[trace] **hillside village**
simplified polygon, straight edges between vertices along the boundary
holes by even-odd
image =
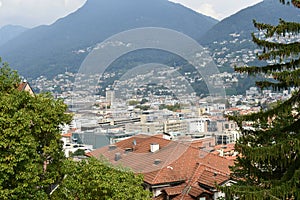
[[[266,7],[272,5],[271,13],[280,8],[268,0],[248,8],[220,22],[212,18],[195,13],[178,4],[167,1],[163,4],[146,2],[128,4],[123,14],[113,19],[117,22],[125,16],[131,29],[139,27],[141,23],[154,24],[184,33],[204,44],[200,52],[192,52],[199,63],[187,61],[183,58],[172,60],[161,51],[156,52],[158,63],[152,61],[145,65],[128,52],[128,61],[115,59],[103,73],[92,72],[95,68],[88,68],[86,75],[80,66],[78,73],[74,72],[82,61],[88,66],[93,66],[93,58],[87,61],[83,59],[87,54],[104,47],[135,46],[134,42],[114,41],[110,43],[98,43],[107,36],[126,30],[126,26],[106,24],[101,12],[88,12],[96,6],[114,9],[115,3],[89,0],[82,8],[50,25],[31,29],[21,29],[16,41],[23,40],[20,44],[33,51],[22,51],[18,43],[11,42],[9,38],[0,45],[5,55],[25,74],[32,71],[32,77],[19,79],[15,73],[10,71],[8,64],[1,61],[4,77],[17,84],[10,84],[7,91],[3,90],[3,120],[1,117],[4,138],[0,146],[5,154],[0,165],[7,172],[0,181],[0,196],[10,192],[23,195],[27,197],[56,199],[60,195],[72,198],[71,190],[77,182],[71,179],[77,175],[81,164],[88,164],[95,161],[108,168],[108,173],[130,173],[141,179],[136,186],[153,200],[216,200],[225,199],[229,193],[233,199],[247,199],[273,198],[277,195],[286,199],[295,199],[295,195],[299,195],[299,135],[298,131],[299,107],[299,49],[300,35],[294,34],[292,30],[268,38],[263,24],[250,38],[248,25],[238,24],[246,30],[220,33],[221,37],[212,42],[208,40],[215,37],[206,33],[216,33],[228,23],[233,25],[239,16],[248,17],[247,10],[254,10],[256,14]],[[121,175],[110,185],[106,176],[103,182],[98,171],[93,171],[88,167],[85,175],[89,180],[85,182],[79,181],[80,189],[93,191],[97,194],[88,198],[98,198],[99,191],[110,195],[107,189],[89,187],[99,180],[107,186],[117,188],[115,193],[119,193],[118,182],[123,182],[126,178]],[[275,71],[254,68],[241,74],[235,71],[235,67],[263,66],[274,65]],[[87,30],[92,29],[88,38],[83,38],[76,25],[66,31],[66,27],[79,22],[85,22],[83,26]],[[180,13],[185,13],[182,19],[172,12],[154,15],[145,8],[154,9],[173,9]],[[195,24],[183,23],[174,24],[161,20],[170,17],[180,20],[194,19]],[[142,10],[145,16],[137,17],[136,10],[131,10],[133,5]],[[94,23],[89,23],[93,14],[102,19]],[[23,187],[36,192],[37,196],[21,191]],[[289,47],[289,52],[272,51],[282,47]],[[262,40],[261,48],[255,45],[252,39]],[[43,45],[45,52],[30,46]],[[206,65],[215,73],[204,73]],[[20,64],[23,60],[23,64],[33,63],[27,68],[23,68]],[[262,80],[261,88],[254,85],[257,80]],[[74,189],[74,199],[85,199],[79,196]],[[56,36],[48,40],[39,39],[51,35]],[[8,100],[13,102],[11,108],[4,103]],[[125,184],[125,191],[132,193],[139,193],[138,189],[129,192]],[[34,184],[27,186],[27,179],[32,179]],[[26,169],[30,177],[25,177],[22,169]],[[138,54],[148,62],[148,55]],[[240,30],[239,28],[228,26],[228,30]],[[172,41],[173,48],[182,46]],[[16,191],[10,190],[10,186],[18,188]],[[5,185],[3,180],[13,180]],[[236,187],[241,190],[228,192]],[[267,57],[259,60],[259,55],[263,55]],[[250,182],[245,188],[242,182]],[[99,27],[103,33],[99,38]],[[196,27],[203,24],[203,30]],[[29,160],[27,154],[35,157]],[[267,46],[274,42],[277,46]],[[94,66],[99,67],[99,59]],[[28,114],[35,115],[31,120]],[[21,61],[14,61],[17,56]],[[201,65],[203,71],[197,69]],[[90,169],[92,178],[88,176]],[[281,188],[278,192],[277,183]],[[194,64],[194,70],[189,69]],[[23,134],[14,134],[18,131]]]
[[[176,69],[172,68],[158,71],[151,70],[146,73],[130,79],[119,80],[113,90],[107,87],[105,96],[90,92],[94,89],[88,84],[99,79],[99,75],[95,74],[87,77],[81,74],[75,74],[68,72],[60,74],[51,81],[42,76],[32,82],[32,87],[40,92],[49,91],[57,98],[62,98],[69,106],[70,111],[75,112],[74,120],[71,126],[65,127],[62,136],[64,143],[64,150],[67,157],[71,156],[79,150],[84,151],[86,156],[98,158],[103,156],[115,165],[120,165],[131,168],[136,172],[144,175],[144,187],[152,192],[154,199],[197,199],[201,198],[216,199],[223,196],[216,188],[215,183],[221,186],[235,183],[230,178],[230,173],[229,169],[238,154],[234,149],[234,144],[241,135],[237,125],[233,122],[228,120],[224,115],[233,114],[239,114],[244,115],[266,109],[280,99],[285,100],[289,98],[292,91],[285,91],[277,93],[270,90],[261,91],[255,87],[251,87],[242,95],[235,95],[223,97],[197,97],[195,93],[190,93],[185,96],[179,92],[187,89],[181,84],[176,85],[176,78],[166,80],[168,85],[173,85],[174,88],[149,87],[140,84],[142,79],[153,77],[153,73],[157,73],[154,77],[159,79]],[[81,85],[75,81],[78,77],[85,82]],[[178,91],[178,98],[174,98],[171,91]],[[105,74],[107,78],[116,74]],[[224,73],[218,76],[224,78]]]
[[[257,112],[267,109],[279,100],[289,99],[293,90],[285,90],[281,92],[275,92],[271,90],[260,91],[256,86],[249,87],[244,94],[230,95],[223,97],[198,97],[194,91],[188,91],[189,85],[182,84],[182,80],[187,79],[189,84],[196,80],[191,73],[185,73],[185,76],[174,76],[178,69],[172,67],[168,69],[150,69],[133,77],[122,78],[106,88],[105,95],[98,94],[89,83],[100,80],[98,90],[101,90],[101,82],[111,78],[118,77],[118,72],[104,73],[100,79],[101,74],[95,74],[88,77],[82,74],[76,74],[67,71],[50,80],[42,76],[30,82],[34,90],[41,92],[49,91],[57,98],[63,99],[71,111],[76,113],[72,124],[63,131],[64,150],[67,157],[71,156],[78,150],[84,151],[86,156],[99,158],[103,156],[115,165],[122,165],[144,175],[144,187],[152,192],[154,199],[216,199],[225,195],[217,190],[215,185],[229,185],[235,182],[229,178],[229,169],[238,154],[234,149],[234,144],[241,134],[236,123],[227,120],[226,115],[238,114],[243,115]],[[214,59],[218,66],[230,66],[243,65],[254,62],[259,49],[252,50],[244,49],[228,54],[229,49],[223,47],[222,49],[214,48]],[[238,87],[240,81],[248,75],[243,74],[223,72],[214,74],[209,79],[214,86],[229,89],[233,87]],[[213,43],[217,46],[226,46],[230,44],[250,42],[244,39],[240,40],[240,33],[229,34],[233,40]],[[172,158],[165,155],[174,155],[176,158]],[[182,149],[179,153],[177,148]]]

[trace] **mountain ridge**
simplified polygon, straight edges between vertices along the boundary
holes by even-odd
[[[244,38],[251,38],[251,33],[256,31],[253,22],[254,18],[257,22],[268,23],[274,25],[278,24],[280,18],[289,21],[300,21],[300,16],[299,9],[295,8],[296,7],[286,5],[282,5],[279,1],[275,0],[265,0],[261,2],[252,6],[247,7],[232,15],[224,19],[210,29],[203,37],[199,37],[199,41],[202,45],[212,43],[215,41],[220,41],[225,39],[229,39],[229,34],[233,33],[242,32],[243,30]]]
[[[86,54],[74,54],[73,52],[83,48],[89,47],[101,42],[110,36],[117,33],[134,28],[147,27],[160,27],[173,29],[186,34],[195,39],[204,33],[219,21],[212,18],[202,15],[183,6],[166,0],[112,0],[108,1],[104,0],[88,0],[85,5],[74,12],[50,25],[44,25],[31,29],[20,35],[12,41],[1,46],[0,49],[0,55],[23,75],[34,77],[41,75],[53,75],[62,72],[66,67],[70,67],[74,72],[79,67]]]
[[[13,39],[21,34],[27,30],[28,30],[28,28],[18,25],[6,25],[0,28],[0,46]]]
[[[210,51],[213,58],[220,71],[225,72],[229,72],[240,80],[237,85],[231,83],[226,87],[230,90],[229,94],[242,94],[252,86],[255,86],[255,81],[260,80],[255,77],[249,77],[239,74],[234,73],[234,66],[259,66],[268,65],[267,61],[258,60],[256,54],[263,51],[252,40],[251,32],[263,36],[263,32],[256,29],[253,24],[253,18],[258,22],[267,23],[274,25],[278,25],[280,18],[286,21],[291,21],[300,22],[300,10],[292,6],[283,5],[276,0],[266,0],[262,2],[242,10],[218,23],[201,38],[199,43],[200,43]],[[271,40],[276,42],[276,37]]]

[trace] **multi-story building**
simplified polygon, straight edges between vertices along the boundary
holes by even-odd
[[[175,132],[182,133],[187,133],[188,129],[187,122],[184,120],[168,120],[164,122],[164,132],[167,133]]]
[[[134,123],[126,124],[125,127],[125,132],[136,132],[140,133],[155,134],[162,134],[164,131],[164,124],[161,122],[147,122],[141,123],[143,122],[137,122],[139,123]]]
[[[208,131],[208,128],[207,123],[209,120],[209,118],[193,118],[191,119],[187,119],[186,122],[187,120],[188,130],[189,134],[198,133],[204,133]]]
[[[227,144],[234,143],[239,139],[240,135],[240,133],[239,132],[235,130],[231,130],[231,131],[218,132],[214,133],[216,139],[216,143],[219,144]]]

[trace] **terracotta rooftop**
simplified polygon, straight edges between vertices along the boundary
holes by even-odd
[[[188,193],[190,195],[194,197],[197,197],[204,193],[211,194],[211,192],[195,186],[192,186]]]
[[[24,91],[28,92],[32,95],[34,96],[34,93],[28,82],[22,82],[18,85],[17,90],[20,91]]]
[[[153,144],[159,144],[160,146],[160,148],[164,148],[169,145],[171,141],[163,139],[160,135],[157,135],[150,137],[146,135],[138,135],[140,136],[133,137],[129,139],[121,141],[116,144],[118,148],[123,149],[134,148],[134,152],[137,153],[149,153],[150,151],[150,145]]]
[[[221,172],[212,170],[207,168],[208,169],[205,169],[203,173],[199,176],[198,181],[201,184],[208,186],[214,189],[216,184],[219,185],[223,183],[228,180],[230,179],[229,175],[224,174]]]
[[[212,192],[209,191],[199,187],[198,183],[194,186],[190,186],[186,183],[183,184],[177,186],[169,187],[168,187],[162,190],[162,195],[159,195],[157,198],[153,198],[156,200],[160,199],[164,199],[164,195],[166,195],[170,197],[170,199],[174,200],[175,199],[195,199],[204,194],[212,195]]]
[[[159,195],[159,196],[151,198],[154,200],[165,200],[165,197],[163,195]]]
[[[181,194],[184,189],[185,189],[186,185],[185,184],[181,184],[183,185],[180,185],[172,187],[165,188],[164,191],[165,191],[167,195],[172,196]]]
[[[175,182],[184,182],[197,174],[198,178],[205,168],[213,169],[224,174],[230,174],[229,166],[233,165],[233,161],[221,157],[204,151],[189,145],[191,144],[187,142],[179,142],[167,140],[156,136],[138,135],[116,143],[115,146],[108,146],[97,149],[89,153],[89,155],[98,158],[103,156],[115,165],[121,165],[130,168],[137,173],[142,173],[144,176],[144,181],[152,185]],[[154,153],[150,152],[150,144],[159,144],[159,150]],[[202,166],[201,170],[198,166]]]
[[[228,111],[240,111],[241,109],[236,107],[232,107],[232,108],[225,109]]]
[[[193,199],[197,198],[201,195],[205,194],[205,193],[210,195],[213,193],[209,191],[199,187],[198,185],[193,186],[189,186],[185,184],[183,185],[178,185],[180,186],[171,187],[163,190],[165,191],[167,195],[172,196],[179,195],[171,199]]]
[[[194,198],[189,195],[184,194],[180,194],[182,195],[179,195],[174,198],[171,199],[174,200],[184,200],[182,199],[187,200],[196,200]]]
[[[231,151],[235,149],[235,144],[233,143],[229,143],[231,144],[222,145],[224,144],[215,146],[215,148],[216,150],[223,149],[224,153],[225,152]]]
[[[17,89],[20,91],[23,91],[28,83],[27,82],[23,82],[21,83],[20,83]]]
[[[63,134],[62,133],[62,137],[67,137],[68,138],[72,137],[72,133],[70,131],[69,133]]]

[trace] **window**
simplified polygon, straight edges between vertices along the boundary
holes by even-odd
[[[225,129],[229,129],[229,124],[225,124]]]

